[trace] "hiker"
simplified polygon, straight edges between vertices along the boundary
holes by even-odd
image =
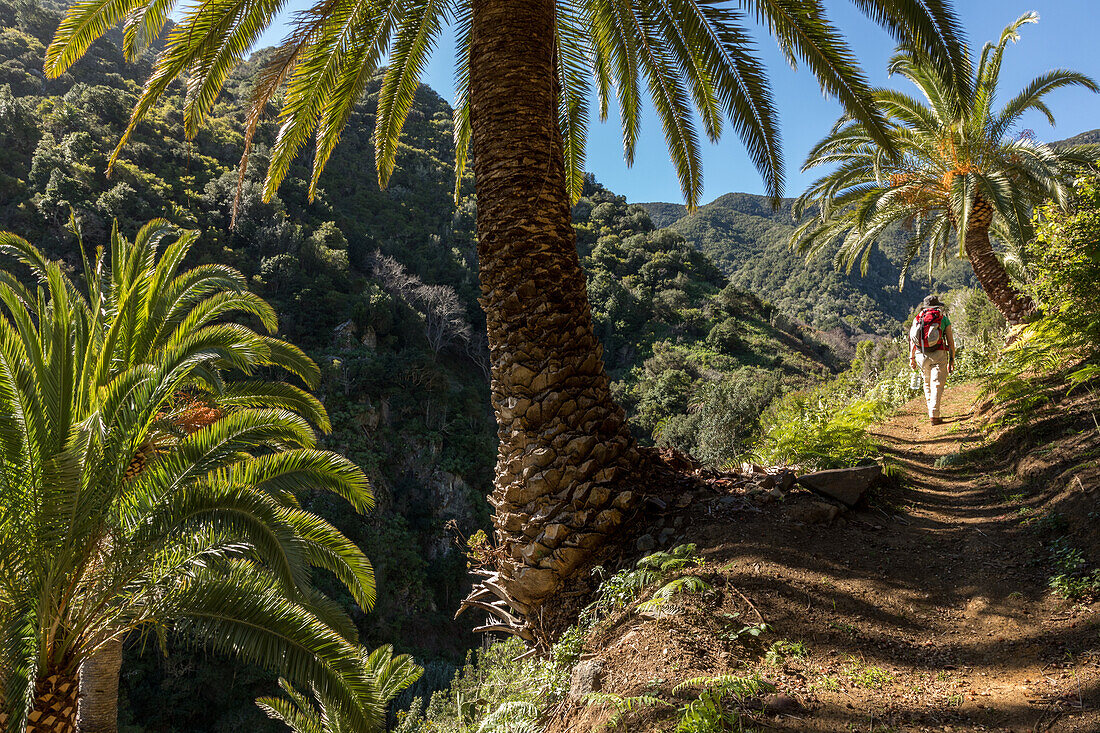
[[[929,295],[924,300],[910,330],[910,367],[922,373],[924,391],[931,425],[941,425],[940,404],[947,377],[954,370],[955,347],[951,325],[943,303],[934,295]]]

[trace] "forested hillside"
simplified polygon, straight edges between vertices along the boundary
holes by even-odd
[[[454,605],[468,585],[464,555],[455,544],[485,524],[496,433],[488,403],[482,317],[475,300],[472,198],[457,208],[453,202],[453,150],[450,106],[425,86],[417,94],[391,186],[382,193],[376,183],[371,136],[377,79],[355,113],[314,203],[307,202],[300,175],[291,175],[274,201],[262,203],[260,181],[273,128],[264,124],[245,181],[237,229],[229,229],[244,127],[241,99],[249,90],[234,80],[193,144],[183,139],[180,86],[137,132],[109,179],[104,176],[107,158],[119,138],[149,65],[124,63],[117,43],[100,42],[72,72],[55,81],[44,80],[41,57],[60,15],[32,4],[0,0],[0,228],[20,234],[55,256],[78,262],[77,238],[70,229],[71,214],[89,251],[104,244],[113,221],[130,237],[145,220],[159,216],[203,232],[190,265],[208,262],[228,263],[247,274],[254,289],[277,308],[280,335],[303,347],[322,367],[321,397],[334,425],[324,442],[367,470],[380,506],[365,519],[346,511],[341,502],[319,497],[314,508],[329,516],[373,561],[380,591],[375,611],[356,619],[367,644],[395,641],[424,660],[459,661],[476,638],[451,620]],[[271,681],[174,649],[166,660],[148,640],[134,646],[124,681],[123,719],[139,720],[150,730],[220,730],[265,724],[253,700]]]
[[[836,357],[812,329],[781,316],[755,296],[732,285],[710,257],[695,249],[674,229],[657,229],[644,208],[630,203],[589,179],[583,196],[573,209],[580,256],[589,276],[589,292],[598,333],[605,348],[605,358],[619,402],[627,407],[636,436],[686,451],[705,461],[720,463],[736,459],[755,430],[760,413],[774,397],[793,386],[801,386],[837,367]]]
[[[807,260],[786,245],[795,225],[791,213],[791,200],[784,199],[779,209],[773,209],[767,197],[741,193],[728,193],[690,214],[681,205],[662,203],[641,204],[663,226],[669,226],[699,250],[711,256],[734,285],[754,293],[783,314],[844,338],[860,334],[893,334],[929,286],[926,262],[912,263],[904,287],[898,287],[903,258],[903,234],[895,230],[870,254],[865,277],[856,269],[850,275],[838,270],[826,252]],[[971,284],[969,270],[963,262],[935,271],[931,287],[941,291]]]

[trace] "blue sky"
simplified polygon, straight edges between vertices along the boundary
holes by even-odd
[[[1038,10],[1041,22],[1023,27],[1021,42],[1007,51],[1002,71],[1002,88],[1007,99],[1038,74],[1053,68],[1069,68],[1100,79],[1100,57],[1096,52],[1100,0],[955,0],[955,6],[975,51],[1025,11]],[[624,162],[617,110],[612,110],[604,124],[594,119],[590,135],[588,167],[604,185],[634,201],[683,201],[679,185],[668,155],[659,121],[649,113],[644,119],[634,167],[628,168]],[[787,195],[797,195],[812,178],[799,170],[807,151],[825,133],[841,112],[837,103],[823,97],[817,83],[809,73],[790,70],[771,40],[761,33],[759,46],[768,66],[782,126],[787,173]],[[731,191],[762,193],[762,181],[744,152],[739,140],[728,127],[718,144],[703,143],[704,202]],[[841,28],[862,62],[863,68],[874,84],[907,84],[901,79],[890,80],[883,69],[894,46],[890,38],[856,11],[848,0],[826,0],[832,20]],[[1020,127],[1033,129],[1040,140],[1055,140],[1100,127],[1100,96],[1081,89],[1068,89],[1051,94],[1050,105],[1059,124],[1053,130],[1039,114],[1027,117]],[[423,81],[449,100],[454,99],[452,38],[446,34],[435,52]],[[273,27],[263,41],[278,42],[286,31],[284,27]],[[306,0],[290,0],[291,10],[304,6]]]

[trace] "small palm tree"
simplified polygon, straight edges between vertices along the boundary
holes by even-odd
[[[374,694],[356,659],[354,627],[337,606],[314,590],[308,580],[313,565],[332,571],[365,609],[374,601],[373,572],[363,553],[326,521],[302,509],[297,498],[304,489],[333,491],[364,512],[373,502],[364,474],[346,459],[318,448],[311,423],[327,428],[324,410],[308,393],[291,385],[257,378],[225,379],[230,370],[246,377],[263,368],[289,371],[310,383],[318,377],[315,365],[292,345],[227,320],[249,314],[273,329],[271,308],[245,290],[243,275],[222,266],[179,270],[196,235],[154,220],[131,242],[113,233],[108,263],[103,252],[84,271],[87,287],[81,288],[31,244],[13,235],[0,233],[0,253],[20,260],[40,285],[28,289],[9,271],[0,272],[0,694],[7,731],[72,731],[76,728],[78,687],[97,698],[80,730],[105,730],[113,726],[121,639],[134,630],[162,632],[170,625],[195,641],[280,671],[291,680],[315,684],[364,726],[378,721],[382,710],[362,704]]]
[[[719,0],[318,0],[299,13],[292,30],[258,78],[248,119],[242,177],[251,140],[271,101],[281,100],[280,123],[267,174],[266,193],[272,196],[303,145],[315,141],[311,192],[378,63],[388,60],[377,107],[375,141],[379,183],[385,184],[395,165],[400,135],[428,58],[447,20],[457,27],[458,101],[455,112],[456,169],[460,175],[472,150],[478,200],[478,261],[491,355],[491,397],[501,436],[493,501],[501,564],[482,587],[481,606],[502,619],[495,629],[520,633],[515,616],[499,604],[499,594],[522,618],[558,590],[625,521],[638,496],[625,490],[642,463],[626,425],[625,412],[612,399],[571,226],[570,205],[582,192],[589,97],[594,93],[603,119],[615,95],[621,112],[625,157],[633,161],[645,88],[659,116],[688,206],[697,204],[702,186],[697,118],[708,138],[716,141],[728,120],[744,142],[773,197],[782,192],[783,162],[776,114],[766,73],[746,26],[756,20],[768,28],[792,62],[800,58],[820,82],[888,146],[884,126],[853,55],[816,0],[748,0],[734,6]],[[119,147],[174,79],[186,74],[185,133],[194,136],[231,71],[275,18],[280,2],[195,2],[169,33]],[[147,0],[80,0],[69,9],[47,53],[46,73],[59,75],[110,27],[125,20],[125,51],[133,59],[163,31],[176,3]],[[966,84],[956,20],[947,0],[856,0],[856,6],[899,39],[909,39],[939,63],[945,75]]]
[[[1094,148],[1050,146],[1033,141],[1028,135],[1012,136],[1023,113],[1037,109],[1054,125],[1054,116],[1044,100],[1054,90],[1076,86],[1095,92],[1100,90],[1092,79],[1075,71],[1052,70],[1034,79],[1000,109],[994,109],[1003,54],[1008,43],[1018,41],[1020,26],[1038,21],[1036,13],[1026,13],[1005,29],[997,43],[986,43],[976,70],[973,97],[959,96],[955,85],[917,52],[902,47],[890,62],[890,71],[914,82],[924,100],[886,88],[875,92],[876,107],[891,125],[887,133],[896,157],[880,145],[876,131],[848,115],[839,119],[832,132],[811,151],[802,170],[833,164],[837,169],[817,179],[795,203],[795,216],[813,213],[792,235],[791,245],[812,253],[844,237],[836,258],[850,269],[861,257],[864,270],[872,247],[884,228],[899,222],[910,231],[906,269],[921,249],[927,247],[930,269],[948,256],[952,234],[957,239],[959,256],[967,256],[983,289],[1010,323],[1020,323],[1035,310],[1031,298],[1016,288],[991,245],[991,234],[1006,245],[1020,246],[1032,237],[1031,209],[1046,198],[1065,203],[1077,169],[1100,158]]]
[[[343,714],[339,707],[315,691],[316,705],[305,695],[298,691],[286,680],[281,679],[280,684],[287,697],[283,698],[271,697],[260,698],[257,703],[271,718],[282,721],[295,733],[365,733],[358,727]],[[380,704],[385,707],[404,690],[416,682],[423,673],[423,667],[417,666],[410,655],[393,656],[393,645],[385,645],[373,651],[360,647],[358,651],[366,676],[376,694],[365,702],[370,705]]]

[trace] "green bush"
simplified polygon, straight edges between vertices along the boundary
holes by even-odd
[[[1063,209],[1052,202],[1039,207],[1035,215],[1036,237],[1024,248],[1028,263],[1029,289],[1042,309],[1042,316],[1020,330],[984,383],[985,394],[994,396],[1003,408],[1002,424],[1025,422],[1038,407],[1048,402],[1067,383],[1074,385],[1100,378],[1100,277],[1100,174],[1091,173],[1078,179],[1069,206]],[[1035,378],[1058,373],[1062,378],[1041,382]]]
[[[491,645],[478,653],[470,653],[466,663],[456,674],[449,688],[434,693],[426,709],[416,700],[408,710],[398,714],[398,730],[402,733],[466,733],[474,731],[533,731],[540,710],[563,697],[568,687],[569,667],[554,660],[531,656],[519,659],[527,649],[517,637]]]
[[[1066,211],[1053,202],[1040,206],[1035,215],[1036,237],[1024,248],[1030,263],[1031,291],[1049,318],[1056,319],[1070,329],[1086,337],[1094,350],[1100,348],[1100,230],[1100,174],[1092,173],[1078,179],[1075,185],[1075,195]]]
[[[662,421],[654,432],[654,440],[659,446],[674,447],[689,453],[703,462],[719,466],[736,462],[749,446],[759,431],[761,413],[782,390],[781,378],[772,371],[747,366],[719,381],[705,382],[698,388],[686,414],[675,414]]]
[[[869,432],[869,427],[884,416],[884,404],[874,399],[854,399],[835,380],[810,390],[788,394],[776,402],[763,416],[763,432],[753,455],[760,462],[773,465],[796,466],[806,470],[822,470],[859,465],[871,462],[881,454],[878,444]]]

